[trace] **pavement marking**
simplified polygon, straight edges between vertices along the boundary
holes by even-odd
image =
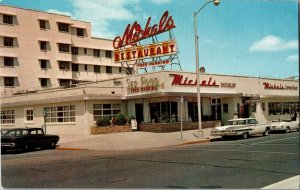
[[[265,141],[254,143],[249,143],[248,145],[262,144],[265,143],[279,141],[289,139],[298,138],[300,137],[289,137],[287,138],[277,139],[273,140]]]

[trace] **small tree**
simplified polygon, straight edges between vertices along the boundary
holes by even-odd
[[[117,114],[115,120],[116,118],[116,120],[115,124],[118,125],[125,125],[123,124],[127,123],[127,119],[125,115],[124,114],[120,112],[120,113]]]
[[[107,116],[105,116],[105,117],[97,119],[96,125],[99,126],[109,126],[110,124],[110,118]]]

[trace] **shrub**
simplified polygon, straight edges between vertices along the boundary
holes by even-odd
[[[125,115],[124,114],[120,112],[120,113],[117,114],[115,118],[115,124],[118,125],[125,125],[123,124],[127,123],[127,119]]]
[[[99,118],[96,123],[97,126],[109,126],[110,124],[110,118],[106,116],[102,118]]]

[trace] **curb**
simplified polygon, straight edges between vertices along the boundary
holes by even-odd
[[[76,150],[80,151],[87,150],[87,149],[78,148],[74,148],[60,147],[56,147],[56,150]]]

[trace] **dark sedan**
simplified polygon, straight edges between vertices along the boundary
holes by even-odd
[[[38,128],[16,128],[12,129],[1,129],[1,146],[2,152],[4,152],[8,150],[18,150],[16,149],[28,150],[36,148],[55,148],[59,140],[59,136],[55,135],[46,135],[43,130],[44,129]]]

